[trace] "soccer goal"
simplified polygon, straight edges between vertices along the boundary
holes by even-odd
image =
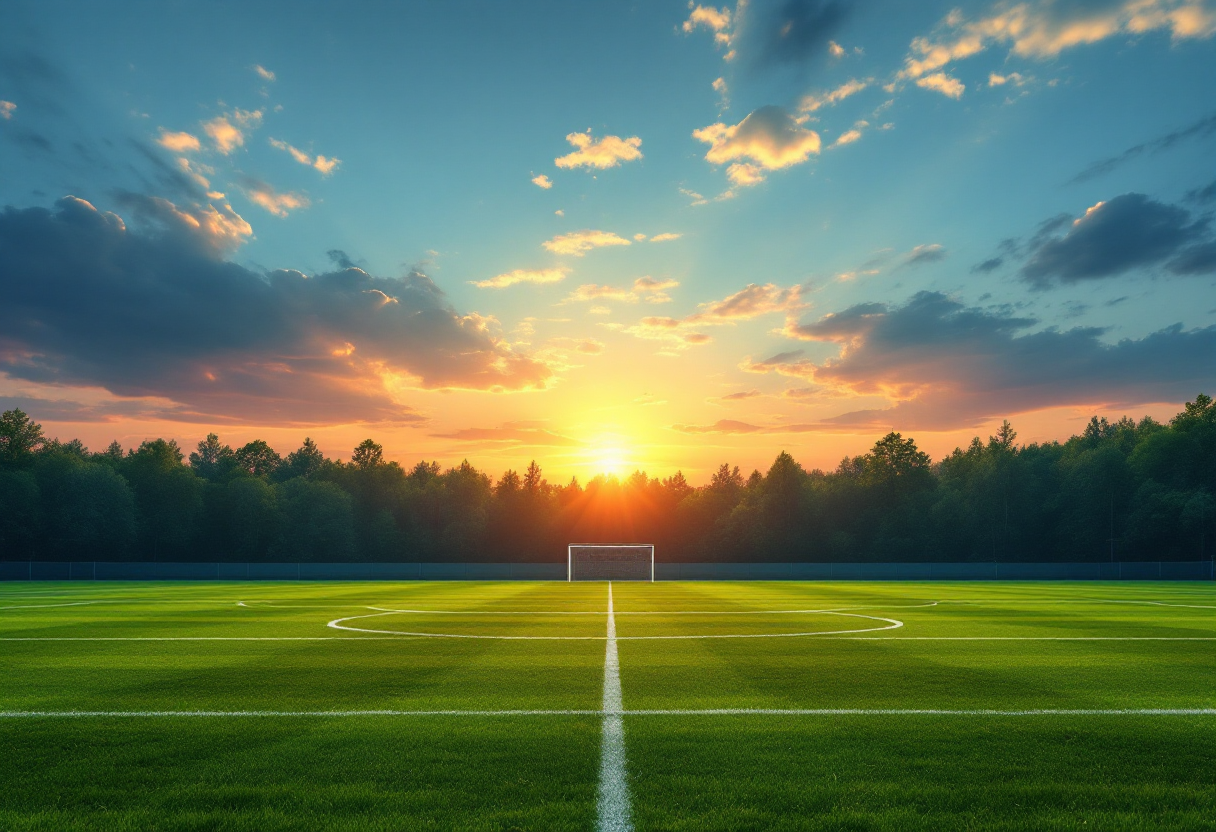
[[[586,544],[570,544],[568,548],[568,581],[594,581],[613,580],[654,581],[654,546],[649,544],[620,544],[608,545]]]

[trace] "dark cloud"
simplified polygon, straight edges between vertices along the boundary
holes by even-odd
[[[345,251],[338,249],[332,249],[327,252],[327,256],[334,265],[340,269],[358,268],[353,260],[349,257]]]
[[[1186,127],[1161,136],[1153,140],[1130,147],[1121,154],[1094,163],[1076,175],[1068,184],[1080,184],[1105,175],[1132,160],[1146,153],[1156,153],[1171,149],[1178,144],[1193,138],[1199,138],[1216,133],[1216,112]]]
[[[752,66],[803,65],[827,54],[830,42],[850,15],[855,3],[839,0],[752,0],[739,13],[735,38],[732,42],[742,60]]]
[[[990,273],[1001,267],[1004,263],[1004,259],[1000,257],[995,257],[984,261],[972,267],[972,273]]]
[[[970,426],[992,418],[1056,406],[1132,405],[1155,402],[1179,402],[1210,386],[1216,375],[1216,326],[1186,331],[1178,324],[1138,339],[1103,342],[1104,329],[1085,327],[1031,331],[1038,321],[1006,312],[970,308],[942,294],[922,291],[902,306],[865,304],[786,331],[796,338],[837,343],[841,348],[838,357],[817,364],[790,352],[745,368],[760,372],[773,372],[809,379],[832,392],[853,395],[882,395],[896,402],[891,408],[850,412],[822,422],[823,429],[854,426],[941,430]]]
[[[1167,264],[1167,268],[1173,273],[1181,275],[1196,275],[1216,272],[1216,239],[1185,250]]]
[[[151,169],[151,177],[132,165],[129,169],[146,187],[149,192],[168,193],[175,198],[184,197],[195,202],[206,201],[206,191],[179,167],[171,164],[165,158],[163,153],[141,140],[128,138],[127,143]]]
[[[66,75],[60,69],[36,52],[0,49],[0,83],[5,91],[4,98],[16,101],[22,110],[36,112],[40,111],[58,114],[65,112],[67,99],[73,92],[73,88]]]
[[[73,197],[62,198],[52,210],[6,208],[0,215],[0,372],[25,380],[74,387],[101,387],[121,397],[161,397],[199,418],[285,424],[419,419],[396,399],[403,387],[505,390],[544,388],[553,375],[547,365],[513,350],[494,333],[494,320],[455,312],[439,288],[423,273],[384,279],[353,268],[309,276],[289,269],[258,273],[224,258],[248,233],[248,225],[230,210],[179,207],[163,199],[128,195],[124,201],[138,225],[133,230],[120,218]]]
[[[1201,219],[1193,221],[1190,212],[1183,208],[1158,202],[1142,194],[1128,193],[1091,207],[1082,217],[1070,223],[1056,217],[1043,225],[1027,247],[1029,258],[1021,269],[1021,275],[1035,286],[1044,287],[1055,281],[1066,283],[1116,276],[1135,268],[1161,264],[1173,257],[1180,259],[1166,265],[1170,271],[1180,274],[1196,273],[1204,259],[1202,253],[1191,256],[1186,250],[1207,236],[1207,222]]]
[[[49,154],[55,152],[51,140],[43,134],[35,131],[22,128],[11,128],[3,130],[0,134],[9,138],[12,142],[25,150]]]
[[[1216,201],[1216,179],[1214,181],[1201,188],[1191,190],[1187,192],[1186,199],[1191,202],[1204,203]]]

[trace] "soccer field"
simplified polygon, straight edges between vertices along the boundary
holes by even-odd
[[[438,830],[745,829],[901,830],[1216,829],[1216,587],[1201,583],[258,583],[6,584],[0,593],[0,829]]]

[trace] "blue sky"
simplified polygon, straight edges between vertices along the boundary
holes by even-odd
[[[291,447],[310,432],[343,456],[353,436],[377,435],[398,458],[472,459],[495,472],[534,456],[581,477],[599,468],[704,471],[722,459],[761,466],[784,446],[808,465],[828,466],[892,428],[911,433],[937,454],[1009,417],[1028,439],[1067,435],[1089,413],[1166,414],[1216,381],[1216,244],[1211,226],[1216,130],[1216,4],[1199,0],[1103,0],[960,4],[751,0],[750,4],[693,7],[683,3],[167,4],[5,3],[0,22],[0,203],[7,207],[0,245],[0,398],[89,443],[171,434],[192,445],[212,425]],[[122,219],[101,243],[83,229],[108,211]],[[108,322],[92,314],[119,292],[123,311]]]

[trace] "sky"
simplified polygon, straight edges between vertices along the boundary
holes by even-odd
[[[704,482],[721,461],[762,470],[784,449],[807,467],[829,469],[895,429],[937,458],[1010,420],[1024,442],[1067,438],[1095,415],[1167,418],[1199,392],[1216,393],[1216,0],[1033,0],[1027,3],[761,0],[712,7],[682,2],[173,3],[8,1],[0,12],[0,409],[23,408],[52,435],[94,447],[172,437],[188,450],[211,430],[232,446],[263,437],[285,455],[309,435],[336,459],[369,436],[400,462],[467,460],[494,475],[537,459],[551,480],[642,470]]]

